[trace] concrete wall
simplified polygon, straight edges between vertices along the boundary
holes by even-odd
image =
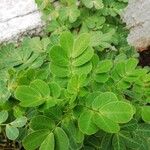
[[[122,16],[123,21],[126,22],[127,26],[130,30],[130,33],[128,37],[128,43],[133,46],[137,48],[142,51],[143,50],[150,46],[150,0],[129,0],[129,2],[128,6],[123,13]]]
[[[42,31],[43,23],[41,19],[41,15],[34,0],[0,0],[0,43],[8,41],[13,41],[17,40],[26,34],[37,34]]]

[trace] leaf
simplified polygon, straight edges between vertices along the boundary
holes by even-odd
[[[44,103],[46,99],[44,99],[41,95],[41,93],[40,93],[33,88],[28,86],[24,86],[26,85],[22,86],[21,86],[16,89],[15,94],[16,99],[20,100],[21,101],[20,105],[24,107],[33,107],[38,106]]]
[[[6,110],[2,110],[0,113],[0,124],[6,121],[8,117],[8,112]]]
[[[78,8],[77,9],[76,5],[71,5],[67,7],[62,7],[59,12],[59,16],[60,20],[64,22],[69,20],[70,23],[74,23],[78,18],[80,16],[80,12]],[[67,2],[69,2],[68,0]]]
[[[107,82],[109,78],[109,74],[103,73],[99,74],[96,74],[94,80],[99,83],[103,83]]]
[[[81,34],[75,41],[73,47],[72,57],[75,58],[82,54],[89,45],[90,39],[89,34],[85,33]]]
[[[102,9],[104,7],[103,0],[94,0],[93,3],[96,9]]]
[[[38,130],[34,132],[33,132],[26,136],[23,140],[23,145],[26,150],[34,150],[38,148],[49,134],[49,131],[47,130]]]
[[[111,67],[112,69],[113,64],[111,60],[106,60],[108,59],[101,61],[98,63],[96,70],[96,73],[108,73],[106,72],[110,71]]]
[[[41,145],[39,150],[54,150],[55,144],[54,138],[54,134],[52,133],[50,133],[46,138]]]
[[[31,39],[29,43],[29,45],[31,49],[32,50],[36,52],[42,52],[43,51],[42,48],[43,50],[42,44],[40,40],[40,37],[35,37]]]
[[[122,129],[128,131],[135,131],[137,128],[138,127],[138,123],[136,119],[132,119],[132,120],[125,124],[121,126]]]
[[[148,106],[143,106],[142,109],[142,114],[141,112],[142,118],[145,122],[150,122],[150,107]]]
[[[70,71],[68,67],[63,67],[56,65],[53,63],[50,64],[50,69],[52,73],[58,77],[64,78],[62,77],[68,77],[70,75]]]
[[[133,58],[132,58],[128,59],[128,60],[126,64],[126,69],[125,67],[126,71],[127,72],[131,72],[136,68],[138,64],[138,60]]]
[[[29,46],[29,44],[30,38],[25,38],[22,43],[22,45],[16,48],[13,44],[9,44],[5,46],[2,46],[1,51],[2,53],[0,55],[0,64],[3,64],[0,67],[9,69],[10,68],[15,67],[19,69],[30,68],[38,68],[43,62],[43,58],[37,53],[33,52]]]
[[[25,117],[22,117],[18,118],[9,124],[11,124],[11,126],[16,127],[23,127],[27,122],[27,118]]]
[[[49,97],[50,95],[50,90],[48,84],[42,80],[38,79],[35,80],[30,83],[31,88],[32,87],[33,88],[43,96],[41,97]]]
[[[92,68],[92,63],[90,62],[87,63],[79,67],[74,68],[73,73],[74,74],[81,75],[85,74],[89,74],[91,72]]]
[[[150,136],[150,128],[149,124],[143,123],[142,124],[138,124],[138,127],[135,132],[136,132],[136,134],[142,137],[149,138]]]
[[[55,124],[53,120],[46,116],[42,115],[37,115],[39,116],[36,116],[31,119],[30,126],[31,129],[36,130],[47,129],[52,130],[55,126]]]
[[[55,106],[59,100],[56,99],[52,97],[49,97],[44,104],[40,106],[41,111],[46,109],[50,109],[48,108]]]
[[[57,48],[58,50],[58,46],[55,46],[55,49],[53,49],[54,47],[50,50],[51,59],[51,63],[50,67],[52,74],[58,77],[62,78],[66,77],[70,77],[72,75],[76,74],[78,75],[87,74],[92,70],[92,66],[91,62],[90,62],[94,54],[94,50],[93,49],[89,47],[89,34],[84,33],[79,35],[75,41],[72,40],[73,36],[68,32],[64,32],[60,40],[61,48],[59,45],[59,50],[63,52],[61,53],[56,50]],[[71,43],[68,43],[67,38],[71,38]],[[64,40],[62,39],[64,36]],[[64,47],[63,45],[64,43]]]
[[[84,141],[84,136],[83,134],[79,129],[77,125],[75,120],[71,118],[67,118],[63,120],[62,125],[63,130],[65,131],[69,138],[70,148],[75,149],[73,150],[77,149],[80,149],[82,145],[83,139]]]
[[[129,122],[132,118],[134,113],[134,109],[133,108],[130,104],[125,102],[118,101],[116,102],[111,102],[107,104],[102,106],[99,110],[100,112],[108,118],[109,118],[114,121],[118,123],[124,123]]]
[[[74,62],[73,60],[73,65],[76,66],[80,66],[88,62],[89,61],[90,61],[94,54],[94,52],[93,48],[89,48],[91,47],[88,48],[84,51],[82,55],[76,58]]]
[[[94,114],[94,122],[97,126],[98,127],[106,132],[111,133],[115,133],[119,132],[120,128],[118,124],[106,117],[105,116],[98,113],[99,114]]]
[[[56,98],[60,97],[61,92],[61,88],[60,87],[57,83],[53,82],[49,84],[50,89],[51,93],[52,96]]]
[[[88,8],[92,8],[93,6],[97,9],[101,9],[105,6],[104,5],[102,0],[82,0],[83,4]]]
[[[83,74],[84,75],[79,75],[79,76],[77,75],[73,75],[69,81],[68,82],[67,89],[70,94],[78,94],[76,93],[80,92],[80,88],[83,87],[86,81],[87,76]]]
[[[145,73],[144,69],[140,70],[142,69],[136,69],[137,64],[137,60],[133,58],[128,59],[123,61],[121,61],[116,64],[115,64],[114,68],[112,72],[112,77],[113,79],[116,83],[117,88],[120,89],[124,90],[128,88],[134,83],[136,82],[139,77],[140,79],[140,76],[144,76],[146,72]]]
[[[71,23],[75,22],[80,15],[80,13],[79,9],[75,6],[72,6],[68,8],[68,15],[70,23]]]
[[[101,143],[101,145],[102,149],[107,150],[111,148],[112,148],[112,134],[105,133],[102,138]],[[101,132],[100,131],[100,133],[101,133]]]
[[[69,55],[70,57],[70,52],[73,48],[74,38],[73,40],[73,35],[69,32],[63,32],[60,37],[60,43],[62,48],[66,51],[68,57]]]
[[[54,132],[56,148],[58,150],[69,150],[69,140],[66,134],[62,128],[58,127],[57,126]]]
[[[119,133],[114,135],[113,140],[113,145],[114,149],[119,150],[125,149],[126,150],[126,148],[138,149],[141,145],[141,143],[135,139],[131,137],[130,133],[123,131],[124,132],[119,132]]]
[[[19,130],[15,127],[12,126],[8,124],[6,126],[6,136],[9,138],[7,139],[14,140],[19,136]]]
[[[102,129],[107,132],[114,133],[118,132],[120,128],[118,124],[119,123],[124,123],[129,122],[132,118],[135,111],[133,107],[133,106],[126,102],[120,101],[118,99],[114,93],[110,92],[104,92],[95,98],[92,104],[93,111],[97,111],[94,114],[94,121],[97,126],[101,129]]]
[[[112,143],[113,145],[114,150],[126,150],[126,146],[124,140],[117,134],[116,133],[113,137]]]
[[[4,79],[6,78],[2,79],[4,78],[2,77],[6,77],[5,72],[4,75],[2,70],[2,75],[0,77],[1,78],[0,85],[0,97],[1,103],[3,103],[7,101],[10,97],[11,95],[10,91],[7,87],[5,82],[1,80],[6,80]]]
[[[93,100],[94,99],[100,95],[101,94],[103,93],[99,91],[98,92],[96,91],[92,93],[88,93],[87,98],[86,96],[86,101],[85,102],[87,107],[92,107],[92,104],[95,108]]]
[[[56,107],[52,107],[44,111],[44,114],[53,120],[57,122],[60,122],[58,121],[62,120],[62,111],[60,107],[58,106],[54,106]]]
[[[98,109],[104,105],[104,106],[111,102],[115,102],[119,100],[118,99],[114,93],[110,92],[106,92],[102,93],[94,99],[93,103],[92,104],[92,108],[94,109]]]
[[[78,120],[79,127],[82,132],[88,135],[90,135],[95,133],[99,130],[98,129],[94,123],[93,121],[93,117],[94,113],[92,111],[86,110],[80,115],[80,116]]]
[[[51,50],[50,49],[50,54],[49,54],[52,61],[57,65],[64,66],[68,66],[69,64],[69,62],[66,50],[61,48],[60,46],[53,46]]]

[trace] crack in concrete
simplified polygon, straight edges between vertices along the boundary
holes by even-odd
[[[8,19],[4,21],[0,21],[0,23],[6,23],[14,19],[24,17],[35,13],[40,12],[38,10],[34,10],[34,11],[21,15],[16,16],[12,18]]]

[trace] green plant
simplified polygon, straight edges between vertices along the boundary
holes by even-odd
[[[80,1],[76,6],[76,0],[65,0],[57,1],[57,8],[53,1],[50,2],[49,1],[37,1],[46,19],[50,14],[54,14],[51,22],[47,19],[46,35],[41,39],[37,37],[31,38],[25,38],[19,46],[12,44],[8,44],[1,46],[0,61],[0,124],[1,132],[5,134],[11,140],[15,140],[22,143],[25,150],[33,150],[37,149],[44,150],[52,150],[56,149],[61,150],[96,150],[100,149],[105,150],[133,150],[137,149],[142,150],[148,150],[150,145],[149,141],[150,133],[150,110],[149,106],[150,98],[149,90],[150,76],[149,69],[138,66],[137,54],[131,47],[127,45],[126,38],[127,33],[118,15],[123,7],[126,5],[126,0],[101,1],[85,0]]]

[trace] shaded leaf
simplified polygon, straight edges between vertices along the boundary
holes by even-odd
[[[35,116],[35,117],[31,119],[30,125],[31,129],[36,130],[47,129],[52,130],[55,126],[55,124],[53,120],[48,117],[47,117],[43,115],[38,115],[40,116]]]
[[[68,137],[62,128],[58,127],[57,127],[54,132],[56,148],[58,150],[69,150],[69,141]]]
[[[25,117],[21,117],[19,118],[18,118],[12,122],[10,124],[14,127],[23,127],[27,122],[27,118]]]

